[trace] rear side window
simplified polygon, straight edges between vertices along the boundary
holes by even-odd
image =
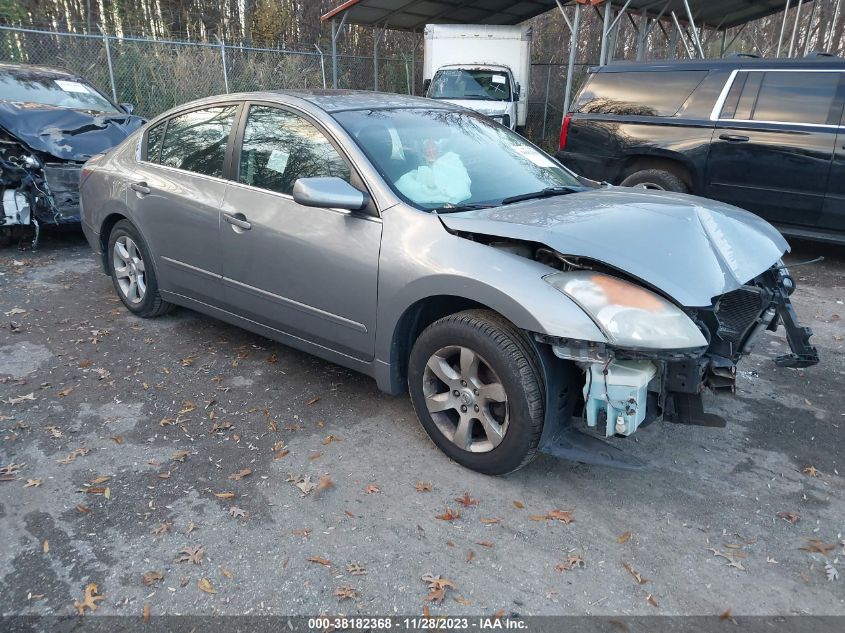
[[[160,163],[169,166],[209,176],[223,177],[224,160],[228,138],[238,106],[232,105],[198,110],[174,117],[168,121],[162,145]]]
[[[707,75],[708,71],[697,71],[598,72],[594,74],[579,96],[575,111],[581,113],[668,117],[676,114],[695,89]]]
[[[742,72],[738,73],[725,101],[720,118],[726,119],[764,121],[806,124],[837,124],[840,112],[834,112],[834,104],[842,74],[837,72],[801,72],[767,71],[763,72]]]
[[[164,122],[153,127],[147,132],[146,149],[146,160],[150,162],[159,163],[161,144],[164,134],[165,124]]]

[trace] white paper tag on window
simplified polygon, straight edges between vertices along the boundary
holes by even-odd
[[[506,82],[506,77],[502,75],[492,75],[490,80],[494,83],[499,84],[505,84]]]
[[[553,167],[557,166],[553,161],[538,151],[528,146],[518,145],[513,147],[516,152],[536,165],[542,167]]]
[[[86,93],[90,94],[92,92],[88,87],[81,83],[73,81],[63,80],[56,79],[55,82],[60,88],[66,92]]]
[[[272,150],[266,165],[266,168],[277,172],[281,174],[285,171],[289,158],[289,153],[279,150]]]

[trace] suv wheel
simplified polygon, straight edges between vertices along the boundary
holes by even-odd
[[[628,176],[622,181],[621,186],[650,189],[655,190],[663,190],[682,193],[688,193],[689,189],[684,181],[678,176],[670,171],[659,169],[644,169],[633,173]]]
[[[516,470],[529,463],[536,455],[544,418],[544,392],[537,359],[523,333],[490,311],[472,310],[451,315],[437,321],[424,330],[415,343],[410,356],[408,373],[410,394],[417,416],[434,443],[450,457],[464,466],[485,474],[500,475]]]
[[[157,280],[148,248],[135,227],[128,220],[121,220],[115,224],[110,235],[108,245],[108,259],[111,276],[118,295],[128,309],[139,316],[146,318],[159,316],[171,310],[173,306],[162,299],[159,293]]]

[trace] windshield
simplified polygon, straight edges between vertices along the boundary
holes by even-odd
[[[429,92],[428,97],[438,99],[470,99],[511,101],[511,88],[507,73],[501,71],[478,69],[474,70],[456,69],[445,69],[435,73]]]
[[[89,84],[75,78],[51,78],[35,72],[22,71],[13,73],[0,71],[0,100],[7,101],[35,103],[73,109],[112,113],[121,112]]]
[[[358,143],[394,191],[417,208],[427,209],[469,204],[500,205],[504,199],[555,187],[583,187],[582,183],[553,159],[514,132],[473,112],[437,109],[381,109],[337,112],[334,117]]]

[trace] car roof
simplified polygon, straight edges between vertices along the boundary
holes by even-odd
[[[591,72],[612,72],[667,71],[700,70],[731,70],[741,68],[749,68],[762,67],[774,69],[818,69],[845,70],[845,59],[837,57],[812,57],[796,59],[770,58],[757,58],[745,56],[731,56],[731,57],[715,59],[628,61],[612,62],[604,66],[590,68]]]
[[[410,108],[417,108],[453,110],[464,110],[461,106],[435,100],[407,95],[369,91],[316,89],[312,90],[289,89],[222,94],[204,98],[180,105],[156,118],[163,118],[176,111],[194,107],[213,104],[217,102],[251,100],[294,104],[298,101],[300,105],[308,104],[329,113],[353,110],[364,110]]]
[[[37,74],[47,78],[79,78],[77,75],[61,69],[50,67],[37,65],[6,63],[0,62],[0,71],[5,71],[14,74],[24,73],[29,74]]]

